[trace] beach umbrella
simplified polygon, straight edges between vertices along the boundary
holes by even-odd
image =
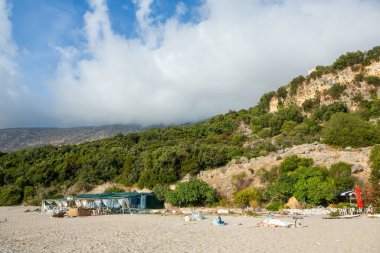
[[[340,195],[338,196],[349,197],[350,205],[351,203],[352,197],[357,195],[356,194],[353,190],[347,190],[349,191],[345,191],[338,194]]]
[[[352,196],[356,195],[354,191],[353,190],[350,190],[346,191],[339,193],[339,196]]]

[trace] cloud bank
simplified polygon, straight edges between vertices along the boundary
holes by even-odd
[[[54,77],[48,81],[49,91],[53,96],[49,114],[60,126],[112,124],[117,123],[137,123],[146,125],[161,123],[177,123],[200,120],[233,109],[247,108],[254,105],[262,94],[283,85],[296,75],[305,74],[307,69],[316,65],[332,63],[336,57],[345,52],[359,49],[364,50],[380,44],[380,1],[368,0],[307,1],[295,0],[271,1],[254,1],[206,0],[200,8],[192,9],[184,3],[177,4],[176,13],[170,18],[162,21],[152,7],[153,0],[134,0],[136,7],[136,31],[138,36],[131,38],[116,33],[112,27],[106,2],[102,0],[89,0],[90,8],[84,16],[83,36],[86,42],[83,47],[73,47],[57,48],[62,55]],[[13,82],[10,73],[1,63],[0,70],[3,86],[10,87]],[[11,28],[6,16],[0,16],[1,34]],[[198,18],[193,22],[181,23],[181,17],[190,11]],[[5,107],[11,96],[1,91],[2,96],[6,95]],[[11,44],[0,40],[0,46]],[[13,56],[4,56],[9,62]]]
[[[11,125],[19,123],[18,118],[21,114],[23,109],[23,100],[27,95],[26,87],[22,86],[21,75],[16,60],[18,53],[17,48],[12,39],[12,25],[9,19],[11,12],[10,8],[6,1],[0,1],[0,125]]]

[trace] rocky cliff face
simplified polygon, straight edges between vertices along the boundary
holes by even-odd
[[[356,111],[358,108],[354,98],[360,96],[365,99],[371,99],[371,93],[377,93],[378,97],[380,97],[380,90],[379,88],[364,81],[355,81],[355,75],[362,74],[365,76],[375,76],[380,77],[380,62],[373,62],[369,65],[364,67],[360,66],[352,68],[349,67],[335,73],[329,73],[315,79],[304,80],[299,86],[295,94],[290,94],[290,85],[286,86],[288,94],[285,99],[278,98],[277,96],[272,97],[270,104],[270,112],[277,112],[279,103],[282,103],[286,106],[292,104],[300,106],[308,99],[313,99],[320,98],[320,105],[325,104],[327,105],[339,100],[345,103],[350,111]],[[328,94],[329,89],[335,84],[343,85],[346,88],[339,98],[334,98]]]
[[[282,150],[268,154],[270,155],[250,159],[242,158],[239,160],[234,160],[224,167],[206,171],[202,171],[197,178],[206,182],[212,187],[216,189],[221,196],[229,200],[231,200],[236,190],[235,178],[239,178],[239,183],[244,183],[258,187],[262,187],[266,184],[260,181],[260,177],[257,172],[262,168],[269,170],[274,166],[278,166],[286,156],[296,155],[301,157],[312,158],[316,166],[323,166],[329,168],[333,163],[344,162],[352,165],[353,176],[366,183],[370,174],[370,170],[369,156],[371,151],[371,147],[355,149],[347,148],[343,150],[333,148],[324,144],[314,143],[312,144],[306,144],[295,146],[289,149]]]

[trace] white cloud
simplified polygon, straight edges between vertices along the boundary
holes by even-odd
[[[330,64],[336,57],[345,52],[360,49],[364,50],[379,44],[380,2],[368,0],[306,1],[294,0],[274,1],[270,4],[259,1],[244,0],[240,1],[220,0],[208,0],[199,11],[204,16],[200,22],[183,24],[178,19],[189,6],[179,5],[177,13],[163,24],[157,25],[151,5],[153,0],[136,0],[135,3],[139,8],[136,14],[140,38],[129,39],[115,33],[111,28],[107,6],[103,0],[91,0],[90,4],[93,9],[86,13],[84,31],[88,42],[85,49],[66,48],[55,78],[50,85],[56,101],[53,113],[66,125],[122,123],[174,123],[197,120],[233,109],[246,108],[255,104],[263,92],[271,90],[285,84],[293,76],[304,73],[311,67],[317,64]]]
[[[22,96],[23,92],[23,87],[19,85],[20,79],[18,67],[14,60],[17,55],[17,48],[12,39],[12,26],[9,17],[11,13],[10,7],[6,1],[0,1],[0,126],[9,124],[14,121],[14,114],[19,113],[19,105],[18,103]]]

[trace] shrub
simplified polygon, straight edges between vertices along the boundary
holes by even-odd
[[[298,168],[303,167],[308,167],[313,165],[314,161],[310,158],[301,158],[296,155],[291,155],[293,156],[289,156],[285,157],[284,161],[280,163],[279,168],[280,173],[285,173],[289,172],[294,171]]]
[[[294,187],[294,195],[299,201],[314,205],[326,204],[326,203],[334,198],[335,188],[334,181],[329,175],[326,169],[322,168],[300,167],[302,168],[297,169],[292,176],[295,182]]]
[[[305,77],[301,75],[293,79],[290,83],[290,92],[293,96],[294,95],[297,93],[299,85],[300,85],[305,81]]]
[[[282,209],[283,209],[284,203],[285,202],[276,201],[271,203],[269,203],[271,204],[267,206],[266,209],[270,211],[278,211]]]
[[[322,131],[322,135],[324,143],[336,146],[345,147],[349,146],[356,147],[362,147],[372,145],[378,143],[380,140],[380,134],[375,125],[369,122],[362,120],[358,115],[343,113],[335,113],[331,118],[326,124]]]
[[[341,95],[346,88],[344,85],[336,84],[335,84],[328,90],[328,94],[334,99],[339,99]]]
[[[246,174],[244,171],[233,175],[231,179],[231,182],[234,188],[234,191],[237,192],[247,187],[251,184],[252,180],[253,179],[248,179]]]
[[[268,140],[264,140],[262,141],[258,141],[260,142],[256,143],[252,149],[251,154],[252,152],[252,157],[256,157],[266,155],[270,152],[275,151],[277,150],[275,146],[271,143],[272,142]]]
[[[315,120],[324,121],[328,121],[331,117],[334,114],[340,112],[346,112],[348,111],[347,107],[344,103],[340,102],[334,102],[334,103],[327,106],[328,105],[323,105],[315,111],[312,118]]]
[[[259,103],[258,103],[257,107],[259,111],[259,113],[263,114],[269,111],[270,103],[271,99],[276,95],[276,92],[274,91],[267,93],[263,95],[260,99]]]
[[[313,99],[309,99],[305,100],[302,104],[302,107],[305,112],[310,112],[312,110],[314,103]]]
[[[20,189],[15,186],[5,186],[1,188],[0,189],[0,206],[9,206],[17,204],[22,200],[22,193],[21,189]]]
[[[356,64],[360,64],[364,62],[365,56],[365,55],[363,52],[359,51],[355,52],[349,52],[346,54],[339,57],[332,65],[334,69],[339,70],[343,69],[349,66],[352,66]]]
[[[352,189],[354,185],[355,181],[353,176],[351,174],[351,169],[352,165],[343,162],[339,162],[332,165],[331,166],[329,172],[332,177],[333,177],[336,189],[337,192],[341,192]]]
[[[279,98],[286,99],[287,95],[288,91],[287,93],[286,87],[280,87],[277,91],[277,97]]]
[[[246,188],[240,191],[234,195],[233,199],[234,203],[238,204],[240,207],[255,206],[260,201],[261,197],[259,192],[257,188],[253,187],[249,187],[251,188]]]
[[[369,84],[377,86],[380,86],[380,78],[376,76],[366,76],[365,79],[365,81]]]
[[[272,134],[273,135],[279,134],[283,125],[286,121],[292,121],[297,123],[301,123],[303,121],[303,117],[300,108],[296,106],[290,106],[286,108],[282,108],[272,116],[269,120],[269,127],[271,128]]]
[[[198,180],[191,180],[187,182],[179,183],[174,191],[169,191],[167,194],[166,201],[174,205],[183,206],[202,206],[206,204],[210,205],[217,201],[217,196],[216,191],[208,186],[205,182]]]
[[[111,186],[109,187],[104,190],[104,193],[116,193],[125,192],[124,190],[116,186]]]
[[[265,190],[263,198],[266,200],[268,200],[276,202],[284,202],[288,200],[293,194],[294,190],[294,182],[293,178],[287,175],[283,174],[277,178],[277,180],[270,184]]]
[[[370,158],[371,164],[371,171],[369,181],[374,188],[376,190],[380,190],[380,145],[375,145],[377,146],[374,146],[371,152]]]
[[[152,188],[153,192],[157,199],[161,201],[165,201],[166,199],[167,193],[169,192],[169,188],[168,185],[162,184],[157,184]]]
[[[269,170],[264,169],[266,168],[260,168],[258,171],[258,175],[261,183],[270,183],[274,182],[278,175],[278,168],[275,166],[274,166]]]
[[[355,81],[358,82],[363,82],[364,80],[364,74],[363,73],[359,73],[355,75]]]

